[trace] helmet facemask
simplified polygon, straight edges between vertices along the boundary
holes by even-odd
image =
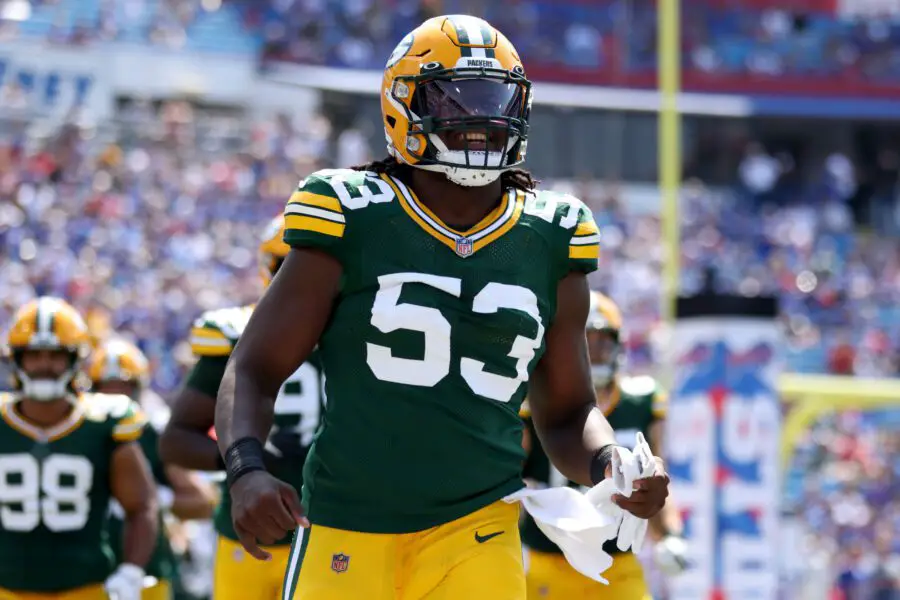
[[[26,348],[13,348],[12,353],[14,372],[19,385],[19,391],[23,397],[37,401],[48,402],[64,399],[74,400],[73,383],[81,367],[83,352],[76,348],[30,346]],[[25,352],[47,350],[53,352],[65,352],[69,358],[69,366],[60,374],[47,374],[31,375],[22,367],[22,359]]]
[[[589,327],[587,328],[588,344],[591,362],[591,374],[594,387],[598,389],[604,388],[614,381],[621,363],[622,354],[618,331],[609,327]]]
[[[139,379],[126,376],[125,377],[117,378],[112,377],[93,382],[93,391],[106,394],[119,394],[127,396],[139,404],[144,390],[142,383]]]
[[[442,173],[454,184],[469,187],[484,186],[496,181],[503,172],[524,162],[530,109],[530,84],[519,66],[510,71],[499,68],[465,67],[446,69],[438,63],[423,64],[420,75],[397,77],[391,90],[389,100],[405,112],[409,122],[406,151],[416,159],[415,167]]]

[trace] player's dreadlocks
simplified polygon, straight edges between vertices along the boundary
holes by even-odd
[[[371,171],[379,174],[384,173],[395,176],[405,183],[409,184],[409,176],[412,166],[401,163],[394,158],[389,156],[384,159],[353,167],[352,170],[363,171]],[[520,169],[509,169],[501,174],[501,183],[503,188],[513,187],[523,192],[534,191],[539,183],[528,170]]]

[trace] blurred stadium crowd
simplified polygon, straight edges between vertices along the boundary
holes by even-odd
[[[651,87],[654,83],[656,26],[654,3],[629,0],[503,0],[486,4],[475,0],[114,0],[82,0],[73,6],[58,0],[8,0],[2,35],[44,36],[57,43],[87,44],[98,40],[149,43],[163,47],[233,52],[261,47],[263,58],[363,69],[381,69],[381,56],[387,56],[404,33],[431,15],[458,13],[482,15],[515,41],[536,79]],[[891,3],[870,1],[842,2],[835,0],[697,0],[684,4],[682,46],[687,87],[767,89],[815,86],[834,94],[851,92],[848,85],[871,92],[895,93],[900,85],[900,23],[888,17]],[[13,22],[10,17],[30,6],[28,22]],[[849,18],[835,19],[836,11]]]
[[[0,209],[0,318],[33,293],[68,296],[102,326],[133,332],[155,365],[153,386],[165,393],[177,386],[189,355],[182,342],[192,319],[204,309],[251,301],[259,292],[254,242],[261,224],[278,212],[301,176],[344,160],[354,164],[382,152],[348,130],[333,140],[331,124],[323,117],[297,124],[284,117],[253,124],[243,148],[226,148],[202,127],[203,117],[186,103],[166,103],[160,111],[136,104],[114,140],[72,123],[56,131],[8,130],[0,143],[0,192],[6,200]],[[733,188],[710,188],[690,179],[683,195],[683,288],[688,293],[700,290],[709,268],[718,271],[718,289],[749,295],[772,292],[781,297],[790,370],[895,377],[900,369],[900,248],[895,237],[856,233],[853,218],[837,189],[841,183],[823,169],[823,178],[788,198],[775,187],[760,200],[736,172]],[[661,252],[658,216],[631,213],[614,186],[586,182],[546,183],[583,198],[594,209],[606,248],[595,284],[618,298],[625,308],[631,368],[647,369],[653,362],[653,337],[658,325]]]
[[[211,116],[183,101],[158,105],[136,102],[127,109],[113,135],[75,120],[61,127],[43,130],[0,115],[0,317],[4,323],[18,304],[39,293],[65,296],[89,315],[93,327],[132,334],[153,363],[153,387],[165,394],[177,387],[192,356],[184,340],[192,320],[205,309],[253,301],[260,291],[255,252],[260,226],[281,209],[299,179],[316,169],[364,161],[383,154],[363,136],[320,115],[296,123],[284,115],[249,124]],[[729,186],[711,187],[690,178],[682,194],[683,292],[699,291],[714,270],[717,289],[748,295],[775,293],[781,298],[789,371],[900,377],[900,198],[897,186],[900,146],[884,149],[888,184],[865,230],[847,201],[862,182],[865,166],[833,154],[801,182],[787,176],[790,169],[759,146],[751,143]],[[114,40],[226,52],[258,48],[263,59],[377,70],[402,34],[430,15],[451,12],[481,12],[517,43],[532,72],[578,81],[622,85],[652,84],[656,29],[651,3],[601,0],[492,2],[485,11],[468,0],[393,0],[377,5],[371,0],[200,0],[82,0],[75,11],[51,1],[34,2],[31,20],[10,20],[17,0],[5,3],[0,36],[37,36],[68,45]],[[876,94],[900,91],[900,20],[861,15],[845,20],[833,19],[834,2],[823,0],[705,0],[686,4],[683,45],[687,86],[733,89],[753,83],[839,91],[852,84]],[[850,549],[832,566],[841,574],[836,584],[845,599],[896,598],[900,583],[900,427],[891,414],[845,412],[810,431],[792,467],[806,475],[793,491],[795,506],[822,545]],[[629,367],[650,370],[660,338],[661,236],[658,216],[632,212],[618,184],[594,181],[544,182],[583,198],[595,212],[606,250],[594,282],[624,308]],[[225,140],[221,131],[242,132]]]

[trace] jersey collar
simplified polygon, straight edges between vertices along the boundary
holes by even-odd
[[[23,435],[36,441],[46,443],[61,439],[79,427],[84,420],[85,413],[81,398],[78,402],[74,404],[72,411],[61,421],[55,425],[46,428],[35,425],[25,419],[18,411],[14,402],[6,402],[0,408],[0,417],[12,428]]]
[[[524,204],[524,195],[511,187],[506,191],[500,204],[478,223],[467,231],[458,231],[445,224],[426,206],[420,201],[412,190],[401,181],[386,174],[380,175],[394,190],[404,211],[424,231],[463,257],[471,255],[507,233],[516,223],[521,215]]]

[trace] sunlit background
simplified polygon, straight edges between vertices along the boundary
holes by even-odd
[[[549,187],[574,193],[592,208],[603,238],[601,268],[591,283],[621,304],[625,317],[629,372],[659,373],[671,334],[664,266],[677,249],[679,292],[696,293],[712,267],[718,292],[779,298],[786,372],[864,378],[853,381],[801,377],[784,380],[785,437],[781,494],[782,555],[776,561],[782,599],[900,599],[900,409],[900,299],[900,3],[886,0],[682,0],[680,14],[675,67],[680,67],[680,139],[660,140],[657,60],[660,18],[653,0],[56,0],[0,0],[0,321],[35,294],[63,295],[88,314],[93,328],[129,332],[153,361],[153,387],[166,396],[178,386],[192,358],[185,338],[191,322],[205,309],[251,302],[260,294],[255,251],[261,224],[279,212],[298,180],[316,169],[359,164],[386,155],[377,94],[383,62],[403,35],[429,16],[460,12],[484,16],[516,45],[536,86],[528,167]],[[661,202],[660,162],[682,163],[677,199],[678,239],[662,232],[675,204]],[[666,582],[658,580],[657,596],[666,599]]]

